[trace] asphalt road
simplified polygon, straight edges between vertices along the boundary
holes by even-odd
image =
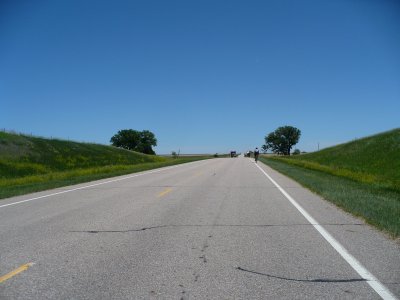
[[[400,245],[358,219],[347,214],[264,165],[247,158],[227,158],[203,161],[38,193],[0,201],[0,299],[380,299],[400,296]],[[355,269],[321,233],[320,229],[325,231],[346,251],[382,284],[383,291],[380,296],[373,287],[375,283]],[[312,224],[275,184],[280,186],[316,223]],[[267,173],[276,183],[267,178]]]

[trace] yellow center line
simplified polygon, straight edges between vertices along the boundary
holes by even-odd
[[[1,283],[13,277],[22,272],[27,270],[29,267],[33,266],[33,263],[27,263],[12,271],[11,272],[0,277],[0,283]]]
[[[167,188],[167,189],[159,193],[157,197],[161,197],[164,196],[172,191],[172,189],[171,188]]]

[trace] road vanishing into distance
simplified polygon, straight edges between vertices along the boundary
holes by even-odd
[[[124,176],[7,199],[0,201],[0,299],[382,299],[395,299],[400,297],[400,249],[398,241],[393,240],[305,189],[293,181],[260,163],[256,164],[252,159],[240,157],[207,160]]]

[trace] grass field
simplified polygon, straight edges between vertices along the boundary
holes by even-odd
[[[400,233],[400,128],[391,131],[322,150],[318,152],[302,155],[287,157],[262,157],[260,160],[275,169],[291,177],[304,186],[321,195],[326,199],[334,203],[349,212],[364,219],[371,224],[395,237],[399,237]]]
[[[285,162],[305,168],[320,171],[334,175],[351,179],[357,181],[395,190],[400,192],[400,128],[383,133],[325,149],[314,153],[292,156],[288,158],[276,158],[285,160]]]
[[[84,182],[167,166],[208,158],[212,156],[192,156],[177,158],[171,158],[147,155],[113,147],[102,145],[41,138],[0,132],[0,199],[17,195]]]

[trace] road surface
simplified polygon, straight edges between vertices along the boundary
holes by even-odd
[[[0,299],[381,299],[400,298],[400,249],[398,241],[391,240],[362,221],[345,213],[268,167],[249,158],[225,158],[197,162],[7,199],[0,201]],[[344,257],[343,251],[351,255],[352,261]],[[354,261],[365,269],[357,271]],[[377,280],[370,280],[368,274]]]

